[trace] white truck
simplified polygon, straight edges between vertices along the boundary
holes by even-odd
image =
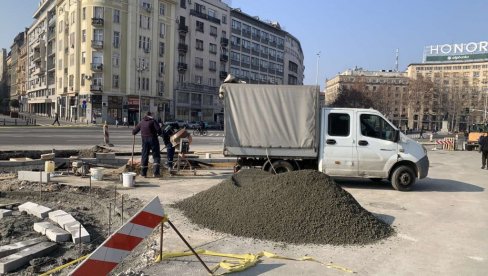
[[[333,177],[353,177],[368,178],[374,181],[385,179],[390,180],[394,188],[401,191],[410,190],[415,181],[428,175],[429,161],[425,147],[403,134],[378,111],[370,109],[320,107],[319,91],[318,86],[264,85],[224,83],[220,89],[220,96],[224,102],[224,155],[228,157],[237,157],[236,171],[244,166],[259,167],[267,171],[278,173],[303,169],[316,169]]]

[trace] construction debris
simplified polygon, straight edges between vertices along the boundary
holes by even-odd
[[[371,243],[389,236],[394,232],[391,227],[360,206],[356,200],[326,175],[316,171],[308,170],[298,171],[275,175],[268,174],[260,170],[252,169],[242,171],[228,179],[213,187],[175,204],[176,208],[181,209],[188,218],[198,225],[218,231],[232,234],[238,236],[281,242],[301,244],[305,243],[318,244],[347,245]]]

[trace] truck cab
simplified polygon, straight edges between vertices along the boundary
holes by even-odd
[[[428,172],[429,162],[425,148],[402,133],[379,112],[372,109],[340,108],[321,108],[321,123],[319,161],[318,167],[320,171],[332,176],[368,178],[374,180],[386,179],[390,180],[394,188],[401,191],[409,190],[416,180],[427,176]]]

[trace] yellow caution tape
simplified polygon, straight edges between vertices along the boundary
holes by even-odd
[[[77,259],[65,264],[48,271],[42,274],[39,275],[41,276],[47,276],[59,271],[63,269],[79,262],[87,258],[90,255],[86,255]]]
[[[221,268],[227,270],[226,272],[217,275],[222,275],[245,270],[250,267],[255,266],[261,259],[263,257],[296,261],[310,261],[318,263],[330,269],[334,269],[349,273],[354,273],[354,271],[336,264],[330,263],[324,263],[315,259],[312,257],[306,256],[299,258],[294,258],[277,255],[276,254],[264,251],[256,254],[231,254],[221,253],[200,249],[195,252],[200,255],[215,256],[236,259],[238,260],[224,260],[211,269],[214,272]],[[163,253],[163,256],[158,255],[155,261],[159,262],[162,260],[193,255],[194,254],[188,251],[186,252],[173,252]]]

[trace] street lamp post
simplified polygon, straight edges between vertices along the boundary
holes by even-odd
[[[317,56],[317,61],[316,76],[316,85],[318,85],[318,81],[319,69],[319,63],[321,51],[320,51],[316,54]]]
[[[141,106],[142,108],[141,101],[141,87],[138,86],[138,83],[140,86],[140,81],[143,70],[144,71],[147,69],[145,65],[141,66],[143,67],[136,67],[136,70],[139,74],[139,78],[138,82],[135,83],[135,88],[136,86],[138,90],[139,108],[138,106],[139,112],[139,121],[137,122],[140,122],[142,118],[142,111]]]

